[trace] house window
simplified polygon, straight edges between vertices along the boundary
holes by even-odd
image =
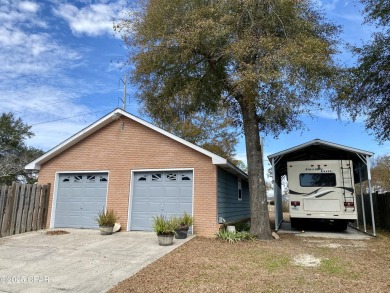
[[[170,173],[166,175],[166,177],[168,180],[169,181],[176,181],[177,179],[177,174],[175,173]]]
[[[332,187],[336,186],[336,175],[333,173],[307,173],[303,174],[299,175],[300,182],[300,186],[303,187]]]
[[[95,181],[95,175],[87,175],[87,183],[94,183]]]
[[[242,201],[242,183],[240,178],[238,178],[238,200],[241,201]]]
[[[189,176],[182,174],[181,176],[181,180],[184,181],[191,181],[191,178]]]
[[[82,182],[83,176],[81,175],[75,175],[74,178],[74,183],[78,183]]]
[[[142,175],[144,176],[139,177],[138,181],[147,181],[147,175]]]
[[[62,182],[70,182],[70,176],[67,177],[62,180]]]
[[[161,181],[162,177],[162,174],[160,173],[155,173],[153,174],[152,175],[152,181]]]
[[[99,181],[102,182],[107,182],[108,181],[106,177],[100,176],[100,177]]]

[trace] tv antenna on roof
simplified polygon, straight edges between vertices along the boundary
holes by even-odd
[[[127,76],[125,73],[124,78],[124,80],[120,79],[120,82],[121,80],[124,86],[124,90],[123,99],[121,99],[122,103],[123,103],[123,107],[122,107],[125,112],[126,110],[126,95],[127,97],[126,90],[127,80]]]

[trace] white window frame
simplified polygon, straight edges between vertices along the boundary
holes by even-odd
[[[238,178],[238,184],[237,197],[238,201],[242,201],[243,196],[242,191],[242,183],[241,178]]]

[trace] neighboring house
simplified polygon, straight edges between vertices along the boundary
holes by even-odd
[[[47,226],[51,228],[97,228],[94,218],[105,208],[114,209],[119,217],[123,230],[128,231],[138,230],[150,231],[152,217],[162,214],[167,215],[179,215],[186,211],[195,217],[194,234],[212,237],[218,230],[221,223],[236,221],[250,217],[249,196],[247,174],[223,158],[184,140],[122,110],[117,109],[110,113],[57,146],[26,166],[26,169],[39,170],[39,183],[52,183]]]

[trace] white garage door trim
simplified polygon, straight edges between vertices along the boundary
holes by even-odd
[[[134,173],[143,172],[160,172],[181,171],[192,171],[193,176],[192,189],[192,209],[191,214],[193,217],[194,211],[194,196],[195,176],[195,172],[194,168],[169,168],[167,169],[141,169],[131,170],[130,190],[129,197],[129,205],[128,216],[127,227],[127,231],[130,231],[131,223],[131,219],[132,207],[133,203],[132,202],[133,198],[134,184],[135,181],[133,180],[134,176]]]
[[[50,228],[54,228],[55,216],[57,200],[59,185],[59,178],[60,174],[66,174],[83,173],[81,174],[90,173],[107,173],[108,179],[107,185],[107,189],[108,191],[110,179],[109,178],[109,171],[107,170],[100,170],[96,171],[92,170],[84,171],[74,170],[76,171],[57,171],[55,174],[54,188],[53,195],[51,210],[50,223]],[[109,196],[106,196],[106,207],[107,205],[107,197]]]

